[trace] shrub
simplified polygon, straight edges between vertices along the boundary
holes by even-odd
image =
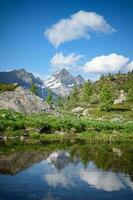
[[[12,84],[0,83],[0,91],[4,92],[5,91],[14,91],[18,85],[14,84]]]
[[[13,123],[12,124],[12,129],[13,131],[23,129],[25,129],[25,126],[23,121],[17,121]]]
[[[41,124],[40,133],[52,133],[53,130],[51,124],[48,122],[44,122],[46,123]]]

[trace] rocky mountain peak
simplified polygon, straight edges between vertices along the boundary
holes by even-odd
[[[69,71],[64,68],[59,71],[54,73],[50,78],[45,81],[44,81],[37,77],[37,78],[31,73],[26,71],[23,67],[22,69],[9,71],[10,72],[0,72],[0,82],[11,84],[9,83],[17,83],[17,84],[22,86],[25,88],[29,89],[33,83],[37,86],[38,90],[38,96],[42,97],[40,98],[44,98],[47,96],[48,92],[48,88],[50,88],[54,97],[55,97],[58,95],[64,96],[69,95],[69,94],[75,85],[80,85],[84,83],[86,81],[80,76],[82,75],[79,75],[76,77],[73,76]]]
[[[32,73],[28,72],[23,68],[18,70],[13,70],[12,73],[16,74],[19,78],[24,80],[29,83],[37,82],[36,79]]]
[[[6,72],[0,72],[0,82],[11,84],[13,83],[17,83],[19,85],[23,86],[25,88],[29,89],[33,83],[38,87],[38,96],[42,97],[40,98],[45,98],[47,95],[47,90],[48,89],[44,88],[43,81],[39,78],[35,78],[35,77],[31,72],[27,72],[26,70],[22,68],[23,69],[14,70]]]
[[[64,68],[62,68],[59,72],[60,74],[65,73],[63,74],[67,73],[68,74],[69,73],[68,70],[67,70]]]
[[[54,73],[51,77],[44,82],[44,86],[51,89],[52,91],[58,95],[65,96],[69,94],[75,85],[80,85],[84,83],[85,81],[80,75],[75,78],[71,73],[64,68],[59,71]]]
[[[75,80],[77,85],[82,85],[85,81],[85,80],[81,75],[77,75],[75,78]]]
[[[69,73],[71,72],[68,72],[64,67],[61,71],[56,73],[55,76],[55,77],[59,79],[62,84],[69,85],[75,84],[75,80],[73,76]]]

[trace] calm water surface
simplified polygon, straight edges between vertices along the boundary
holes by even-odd
[[[72,147],[51,150],[41,150],[35,149],[28,151],[29,150],[18,152],[20,151],[15,150],[11,153],[1,153],[0,158],[0,200],[72,200],[109,200],[129,200],[133,199],[133,150],[132,145],[129,147],[123,145],[122,147],[110,145],[97,146],[91,145],[76,145]]]

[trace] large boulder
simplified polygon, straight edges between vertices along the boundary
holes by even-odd
[[[76,114],[83,113],[81,112],[85,109],[81,107],[77,107],[73,109],[72,112],[72,113]]]
[[[27,89],[22,88],[24,87],[19,86],[13,91],[9,91],[1,92],[0,95],[0,109],[10,109],[15,110],[15,111],[29,114],[33,113],[40,112],[44,111],[48,113],[52,113],[53,111],[53,109],[41,98],[37,96],[31,92]]]
[[[86,117],[87,116],[89,115],[89,109],[88,108],[84,110],[82,114],[82,115]]]
[[[123,90],[120,91],[120,96],[118,97],[119,98],[114,100],[114,104],[121,104],[125,102],[126,100],[126,96]]]

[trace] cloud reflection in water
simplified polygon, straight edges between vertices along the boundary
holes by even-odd
[[[45,175],[44,178],[48,185],[54,187],[61,186],[65,188],[68,188],[78,184],[78,181],[85,183],[87,183],[90,187],[94,187],[98,190],[108,191],[107,192],[117,191],[124,188],[128,187],[133,190],[133,183],[128,175],[126,177],[124,173],[117,173],[110,171],[104,171],[98,168],[97,167],[92,161],[88,163],[87,167],[85,169],[84,167],[81,163],[77,163],[76,165],[70,163],[69,160],[69,154],[66,152],[55,152],[47,159],[51,166],[51,170],[48,170]],[[57,170],[58,163],[62,163],[63,168],[62,169],[59,167],[60,170]],[[64,161],[65,164],[63,164],[63,159]]]

